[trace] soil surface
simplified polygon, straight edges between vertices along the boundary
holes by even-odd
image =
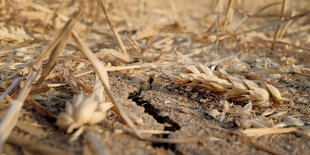
[[[139,120],[138,127],[141,129],[148,129],[170,131],[169,134],[154,135],[154,137],[171,138],[182,138],[203,137],[197,141],[181,144],[156,143],[139,140],[132,131],[119,116],[113,113],[109,113],[106,119],[97,125],[87,126],[87,132],[91,131],[100,142],[105,151],[112,154],[268,154],[272,153],[291,154],[303,154],[310,151],[310,140],[295,134],[272,135],[253,138],[250,141],[246,138],[226,132],[225,129],[236,129],[240,128],[234,122],[235,118],[227,118],[223,123],[217,119],[209,116],[207,112],[215,108],[221,109],[219,102],[221,96],[208,92],[200,90],[195,90],[187,91],[186,88],[175,84],[165,84],[170,81],[165,79],[166,83],[153,81],[147,90],[140,90],[142,82],[150,82],[148,78],[121,73],[113,73],[110,77],[112,88],[116,98],[123,106],[125,110]],[[86,135],[79,137],[74,143],[68,143],[71,136],[60,130],[54,125],[54,121],[43,116],[25,104],[19,122],[26,124],[30,128],[34,127],[37,131],[33,131],[39,136],[29,135],[19,128],[14,130],[14,134],[45,145],[55,147],[69,153],[78,154],[85,153],[85,139]],[[5,154],[16,154],[25,153],[25,150],[9,142],[3,148]],[[64,105],[63,101],[58,103],[54,103],[48,111],[62,111]],[[198,94],[199,97],[193,99],[193,94]],[[267,152],[271,150],[275,152]]]

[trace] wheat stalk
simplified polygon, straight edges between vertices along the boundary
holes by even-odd
[[[177,76],[172,77],[173,82],[183,84],[194,87],[199,87],[206,88],[214,92],[223,94],[229,99],[239,102],[251,101],[254,106],[261,107],[267,107],[274,103],[281,103],[279,104],[287,103],[289,100],[282,97],[281,93],[277,88],[272,85],[268,84],[264,81],[263,86],[265,87],[261,87],[256,83],[250,80],[248,80],[243,77],[237,77],[229,75],[226,71],[220,69],[217,71],[212,71],[207,67],[201,64],[197,66],[193,65],[185,67],[191,72],[189,73],[183,73]]]

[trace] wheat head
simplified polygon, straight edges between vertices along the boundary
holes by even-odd
[[[256,83],[243,77],[230,76],[227,72],[222,69],[215,71],[211,71],[211,69],[204,65],[199,63],[198,65],[192,65],[186,67],[189,73],[182,73],[176,76],[173,76],[172,79],[173,82],[193,87],[199,87],[208,89],[216,93],[224,94],[228,98],[226,99],[231,99],[238,102],[242,102],[251,101],[253,106],[262,107],[267,107],[274,103],[280,103],[280,104],[289,102],[289,99],[283,98],[280,92],[277,88],[272,85],[263,82],[261,87]]]

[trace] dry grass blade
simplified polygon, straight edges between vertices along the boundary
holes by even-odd
[[[283,38],[287,31],[288,27],[292,24],[293,20],[289,20],[285,25],[280,33],[279,32],[278,38],[281,39]],[[292,16],[294,16],[296,12],[293,10],[292,12]]]
[[[8,110],[2,118],[0,124],[0,148],[2,148],[3,143],[4,143],[16,124],[17,122],[19,113],[22,107],[24,102],[28,95],[30,91],[32,86],[31,86],[33,82],[39,74],[39,70],[41,66],[42,62],[47,55],[57,47],[58,43],[62,40],[63,36],[66,33],[59,33],[59,34],[56,38],[47,48],[36,60],[32,65],[32,70],[24,83],[24,85],[20,91],[16,99],[12,101]],[[61,32],[66,32],[72,30],[68,26],[73,24],[77,21],[76,19],[78,16],[79,18],[83,11],[79,11],[76,15],[72,17],[72,18],[64,27]],[[57,50],[63,50],[61,49],[57,48],[59,49]]]
[[[31,96],[28,96],[27,100],[26,98],[26,103],[35,109],[42,114],[49,117],[53,119],[56,119],[56,116],[48,112],[47,109],[46,109],[35,101]]]
[[[178,11],[176,7],[175,2],[174,0],[170,0],[170,6],[173,13],[174,22],[177,22],[175,23],[179,22],[179,18]]]
[[[173,133],[171,131],[167,131],[157,130],[140,130],[142,133],[147,134],[168,134]]]
[[[105,15],[107,21],[119,45],[122,52],[122,53],[119,54],[119,59],[120,57],[123,61],[128,62],[130,61],[130,59],[126,49],[121,40],[116,29],[113,24],[112,24],[105,8],[103,0],[98,0],[98,1],[100,4],[102,8]]]
[[[225,20],[223,26],[223,32],[226,32],[227,30],[227,28],[233,17],[233,10],[232,8],[234,0],[229,0],[228,3],[227,9],[226,11]]]
[[[61,36],[62,37],[57,38],[57,42],[54,43],[56,44],[52,46],[56,46],[52,50],[47,64],[43,69],[41,76],[36,85],[38,86],[42,85],[41,84],[44,80],[49,74],[56,63],[57,57],[61,54],[64,47],[67,43],[69,36],[70,38],[71,31],[76,22],[81,18],[83,11],[82,9],[81,11],[77,12],[73,19],[65,25],[66,29],[64,29],[60,32]],[[47,54],[47,51],[46,53],[43,54]]]
[[[16,100],[13,100],[10,105],[7,112],[5,114],[2,118],[1,120],[0,127],[0,148],[2,148],[3,143],[4,143],[14,127],[18,119],[18,116],[21,109],[24,101],[28,94],[29,94],[32,82],[34,81],[38,74],[38,72],[34,71],[28,76],[28,77],[26,81],[25,82],[24,86],[20,92]]]
[[[19,77],[15,79],[12,83],[0,97],[0,101],[4,99],[6,96],[7,95],[14,89],[16,85],[20,82],[21,78],[19,78]]]
[[[210,136],[196,136],[198,137],[184,138],[175,138],[177,139],[169,138],[171,139],[165,138],[151,138],[147,137],[141,139],[143,140],[150,141],[157,143],[163,143],[178,144],[190,143],[191,142],[196,142],[200,140],[204,140],[210,138]]]
[[[305,11],[303,12],[288,18],[284,18],[283,20],[270,24],[269,24],[255,28],[243,31],[239,33],[235,34],[236,35],[241,35],[246,33],[250,33],[251,32],[260,30],[273,26],[283,23],[288,21],[297,19],[305,16],[309,14],[310,14],[310,10]]]
[[[249,20],[250,18],[251,17],[255,16],[261,12],[267,9],[268,8],[269,8],[273,6],[281,4],[281,2],[275,2],[270,4],[269,4],[259,9],[255,12],[251,14],[246,15],[246,17],[244,17],[244,18],[240,23],[240,25],[239,23],[237,27],[236,25],[236,28],[232,31],[235,32],[237,30],[239,30],[241,26]]]
[[[163,62],[156,62],[154,63],[149,63],[136,65],[120,66],[110,66],[106,67],[106,70],[109,71],[114,71],[129,70],[145,68],[155,68],[165,66],[173,66],[174,64],[175,63]],[[92,73],[93,71],[94,70],[89,70],[91,71],[84,72],[73,76],[76,77],[77,77]]]
[[[263,42],[270,43],[275,42],[277,44],[287,45],[291,47],[293,47],[299,49],[306,50],[304,51],[309,52],[310,50],[310,48],[306,46],[298,46],[293,43],[288,43],[283,41],[275,40],[276,41],[261,39],[263,38],[259,38],[258,40]]]
[[[247,136],[253,137],[257,137],[265,135],[273,134],[288,133],[294,132],[300,130],[297,128],[292,127],[290,128],[283,128],[279,129],[273,128],[251,128],[240,131]]]
[[[273,50],[275,46],[275,42],[276,40],[279,36],[279,34],[281,26],[279,23],[276,28],[276,30],[274,34],[273,40],[274,42],[272,44],[271,49]],[[282,17],[281,15],[280,20],[281,22],[284,18],[284,15],[286,11],[286,5],[287,7],[286,0],[283,0],[282,4],[281,13]]]

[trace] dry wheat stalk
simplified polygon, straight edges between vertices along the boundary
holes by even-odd
[[[271,103],[281,103],[288,102],[288,100],[282,97],[280,92],[277,88],[270,84],[264,83],[264,88],[261,87],[256,83],[250,80],[248,80],[243,77],[235,77],[230,75],[225,71],[221,69],[217,71],[212,71],[207,67],[199,63],[198,68],[194,65],[186,67],[191,73],[184,73],[177,76],[173,76],[172,79],[174,82],[196,87],[196,86],[206,88],[214,92],[224,94],[228,99],[232,99],[235,101],[240,102],[251,101],[254,106],[263,107],[267,107],[271,105]]]
[[[273,50],[275,46],[276,41],[279,37],[280,32],[281,28],[281,26],[279,23],[276,27],[276,30],[274,34],[273,41],[271,48]],[[284,16],[286,12],[287,6],[287,1],[285,0],[283,0],[282,5],[281,12],[282,16],[280,17],[280,21],[284,19]]]
[[[98,0],[98,2],[103,10],[104,13],[107,21],[110,27],[110,28],[114,35],[115,39],[116,39],[119,46],[122,52],[123,53],[118,53],[118,58],[122,59],[123,61],[128,62],[130,61],[129,54],[128,56],[127,51],[123,43],[120,38],[116,29],[113,24],[112,24],[105,8],[104,3],[102,0]]]

